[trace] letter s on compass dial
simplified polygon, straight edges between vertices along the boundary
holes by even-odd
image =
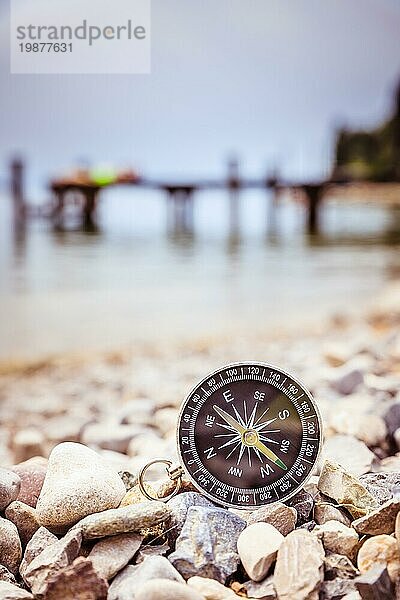
[[[280,369],[264,363],[246,362],[226,366],[209,375],[198,384],[185,399],[180,412],[177,433],[178,451],[184,468],[191,481],[202,493],[214,501],[225,506],[253,509],[258,506],[284,500],[295,494],[304,484],[311,474],[319,455],[322,436],[321,420],[318,409],[310,393],[294,378]]]

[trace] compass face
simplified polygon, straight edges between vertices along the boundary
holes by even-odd
[[[229,365],[211,374],[195,387],[184,402],[180,413],[177,433],[178,439],[178,449],[182,463],[190,479],[201,492],[214,501],[225,506],[253,509],[259,506],[286,499],[293,495],[300,489],[311,474],[318,457],[321,444],[321,422],[319,412],[309,392],[293,377],[273,366],[262,363],[241,363]]]

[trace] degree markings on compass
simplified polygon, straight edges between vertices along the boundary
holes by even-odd
[[[316,414],[312,414],[314,415],[305,416],[304,419],[308,419],[316,417]]]

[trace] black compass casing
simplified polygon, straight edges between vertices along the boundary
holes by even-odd
[[[254,509],[259,506],[288,499],[301,489],[311,475],[319,456],[322,440],[322,428],[319,410],[309,391],[297,379],[275,366],[259,362],[244,362],[227,365],[210,374],[196,385],[183,402],[178,419],[177,436],[178,454],[185,472],[194,485],[206,496],[215,502],[227,507]]]

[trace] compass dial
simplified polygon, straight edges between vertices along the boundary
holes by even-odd
[[[190,479],[203,494],[222,505],[249,509],[289,498],[300,489],[311,474],[318,457],[321,444],[321,422],[319,412],[309,392],[294,378],[276,367],[262,363],[246,363],[227,366],[209,375],[194,388],[184,402],[180,412],[178,428],[178,449],[182,463]]]

